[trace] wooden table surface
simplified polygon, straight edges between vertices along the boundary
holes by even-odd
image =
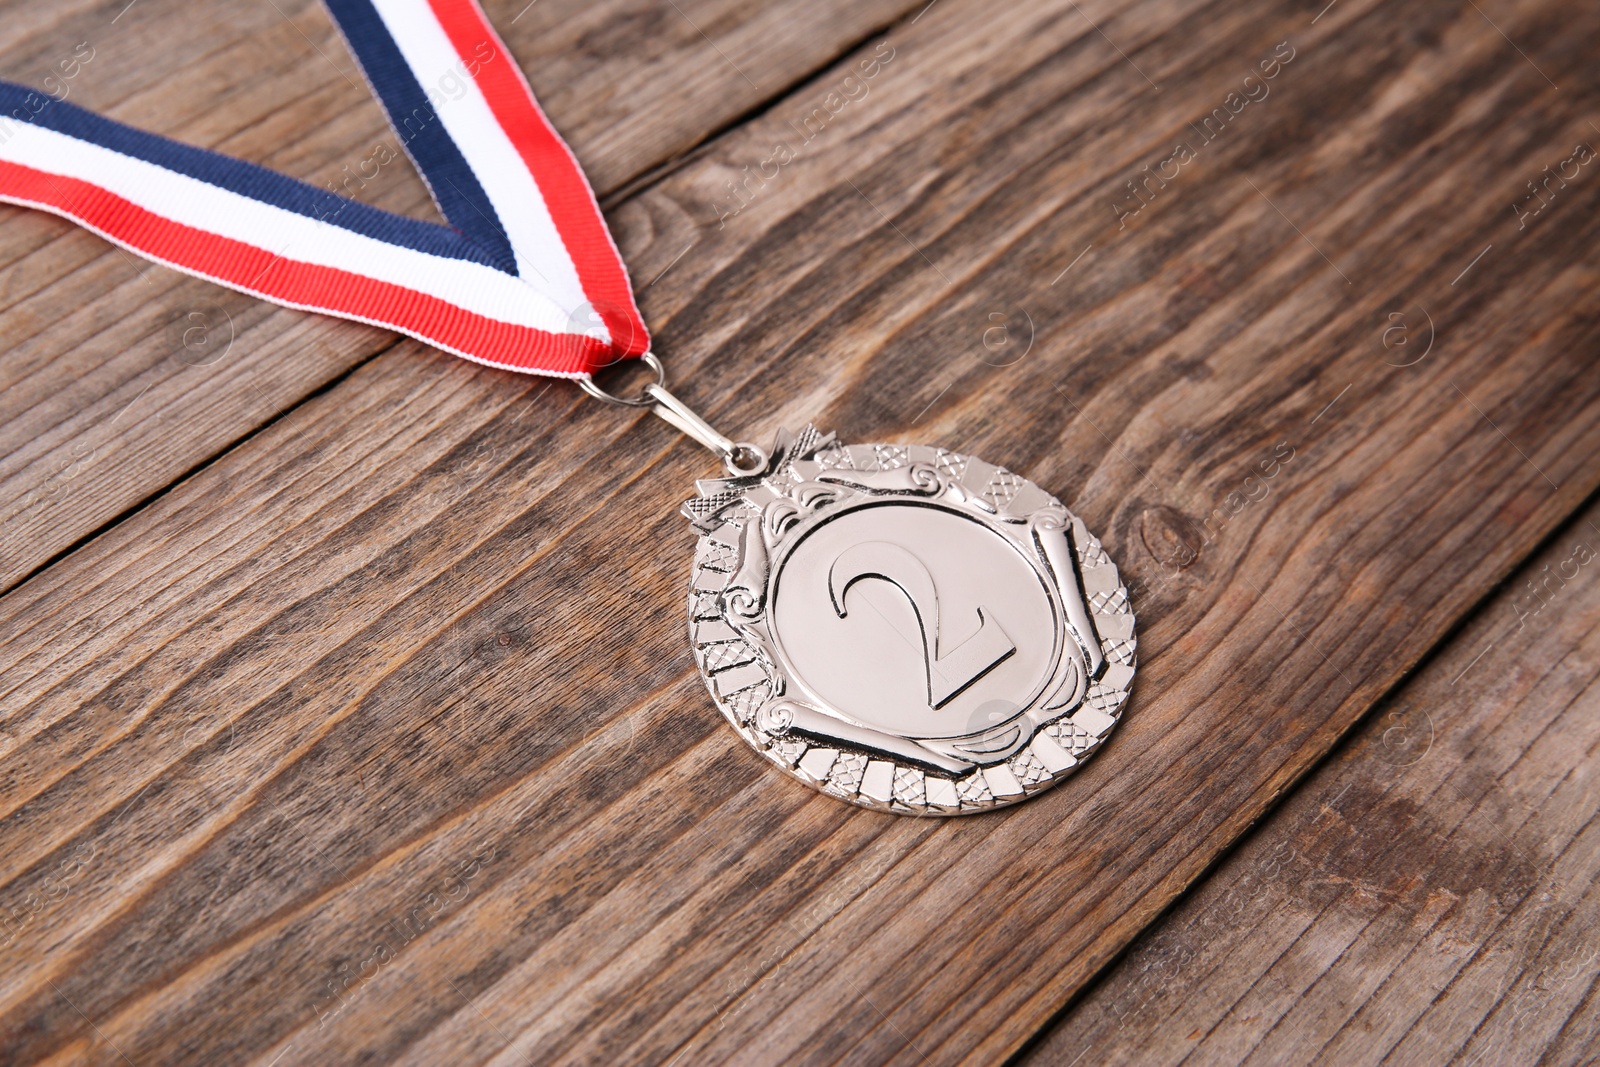
[[[1099,533],[1133,590],[1142,664],[1120,728],[1073,779],[1015,809],[946,821],[855,810],[773,772],[721,723],[690,661],[681,613],[692,536],[676,508],[712,461],[660,421],[588,402],[573,385],[490,371],[372,328],[273,307],[140,261],[46,214],[0,207],[0,1062],[69,1064],[604,1064],[1593,1063],[1600,1054],[1600,780],[1600,252],[1600,7],[1571,0],[1024,0],[822,0],[490,0],[485,6],[598,189],[678,393],[741,438],[813,421],[854,441],[936,442],[1004,464],[1059,494]],[[389,209],[437,218],[409,164],[372,165],[394,138],[315,0],[5,1],[0,77],[46,87],[119,119],[263,163]]]

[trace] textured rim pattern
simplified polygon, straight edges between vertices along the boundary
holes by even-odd
[[[1025,799],[1068,776],[1098,748],[1118,719],[1134,675],[1136,640],[1128,594],[1106,552],[1075,515],[1069,518],[1083,592],[1106,664],[1080,700],[1037,727],[1030,741],[1005,760],[954,776],[878,751],[808,736],[763,716],[762,709],[788,688],[783,668],[763,647],[728,626],[723,596],[738,566],[743,527],[761,517],[750,490],[757,479],[701,481],[699,496],[684,507],[700,532],[688,596],[690,634],[697,664],[716,704],[743,738],[787,772],[823,792],[865,807],[911,815],[954,815],[989,810]],[[842,446],[808,428],[791,444],[775,449],[773,469],[764,475],[768,484],[801,483],[825,471],[887,471],[919,464],[931,465],[970,496],[986,501],[1000,516],[1015,519],[1060,503],[1025,478],[981,460],[933,447],[880,444]]]

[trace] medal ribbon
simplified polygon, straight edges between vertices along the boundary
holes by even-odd
[[[517,371],[580,378],[609,363],[646,352],[650,341],[623,264],[585,175],[534,99],[531,88],[475,0],[325,0],[329,10],[449,226],[399,216],[251,163],[141,131],[13,83],[0,81],[0,200],[59,214],[148,259],[276,303],[388,327],[473,361]]]

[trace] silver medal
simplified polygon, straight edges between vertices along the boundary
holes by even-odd
[[[823,792],[875,809],[913,815],[961,815],[1016,803],[1064,778],[1098,748],[1118,719],[1134,675],[1136,640],[1128,594],[1102,545],[1065,506],[1030,481],[982,460],[940,448],[890,444],[844,445],[808,426],[796,435],[781,432],[771,454],[724,436],[665,388],[665,369],[652,353],[640,359],[656,376],[636,397],[618,397],[583,378],[583,390],[608,403],[650,410],[722,457],[728,476],[697,482],[697,495],[682,507],[699,536],[687,601],[695,661],[714,700],[741,737],[785,771]]]
[[[875,809],[918,815],[965,814],[1014,803],[1063,779],[1094,751],[1116,723],[1135,671],[1134,618],[1115,566],[1081,520],[1041,488],[1002,467],[943,449],[912,445],[843,445],[809,427],[795,435],[782,434],[769,459],[743,446],[759,461],[724,478],[701,481],[684,510],[699,535],[688,600],[690,634],[697,665],[717,705],[745,740],[784,770],[826,793]]]

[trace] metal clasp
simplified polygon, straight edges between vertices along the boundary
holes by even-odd
[[[694,440],[718,454],[730,474],[746,476],[756,474],[765,469],[768,459],[766,453],[756,445],[746,442],[735,442],[719,432],[678,398],[665,388],[665,371],[661,361],[653,353],[647,352],[638,357],[655,373],[656,381],[646,384],[638,396],[630,398],[617,396],[600,388],[589,378],[578,379],[579,386],[591,396],[613,405],[646,408]]]

